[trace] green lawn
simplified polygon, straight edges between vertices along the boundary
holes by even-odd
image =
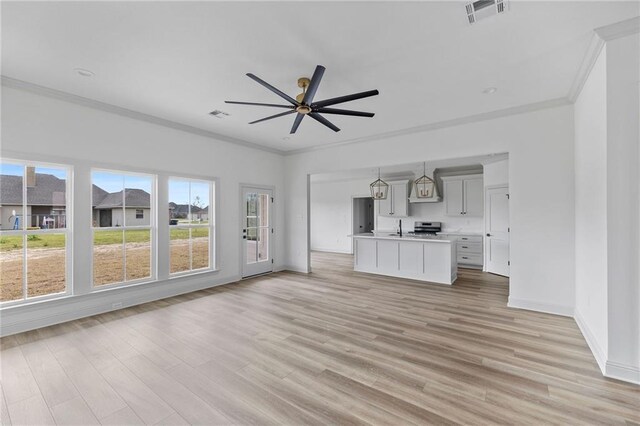
[[[65,234],[33,234],[27,236],[27,248],[59,248],[64,247],[65,241]],[[94,234],[94,243],[97,245],[122,244],[123,240],[123,232],[119,230],[113,230],[103,231],[97,230]],[[0,239],[0,252],[13,250],[22,248],[22,236],[2,236]],[[126,233],[126,241],[135,243],[148,242],[150,238],[150,232],[147,230],[128,230]],[[189,233],[189,229],[182,229],[172,228],[170,234],[171,240],[188,239]],[[192,237],[208,237],[209,228],[203,228],[194,228],[192,231]]]

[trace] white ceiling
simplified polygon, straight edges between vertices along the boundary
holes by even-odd
[[[534,2],[510,1],[510,12],[468,26],[463,2],[224,2],[2,2],[2,75],[62,91],[280,150],[287,151],[344,141],[567,96],[589,44],[593,29],[636,16],[637,2]],[[281,103],[279,98],[244,75],[249,71],[294,97],[298,92],[297,77],[310,76],[318,63],[327,68],[316,96],[317,100],[373,89],[381,91],[379,96],[335,106],[377,113],[373,119],[330,115],[325,116],[343,130],[336,134],[307,116],[296,134],[287,139],[294,115],[252,125],[246,123],[281,111],[271,108],[229,105],[224,100]],[[222,120],[207,114],[217,108],[232,115]],[[96,76],[89,78],[76,75],[74,68],[90,69]],[[483,95],[482,89],[492,86],[499,88],[494,95]]]

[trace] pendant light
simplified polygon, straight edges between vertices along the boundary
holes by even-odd
[[[378,179],[370,184],[371,197],[375,200],[383,200],[387,198],[388,189],[389,185],[380,178],[380,168],[378,168]]]
[[[430,178],[426,174],[426,162],[423,162],[423,175],[419,178],[414,181],[415,189],[415,196],[418,198],[433,198],[435,193],[435,182]]]

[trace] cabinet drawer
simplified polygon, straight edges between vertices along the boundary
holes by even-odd
[[[484,264],[483,263],[482,255],[478,254],[474,254],[462,253],[459,252],[457,256],[457,260],[459,264],[480,265]]]
[[[482,253],[482,243],[475,242],[457,241],[457,247],[458,253],[472,254],[476,254],[481,255]]]
[[[457,237],[459,242],[480,243],[484,242],[483,241],[483,237],[480,235],[462,235],[458,234]]]

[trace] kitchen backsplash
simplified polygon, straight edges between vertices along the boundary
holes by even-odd
[[[446,216],[444,213],[444,202],[437,203],[409,203],[409,217],[402,218],[403,231],[409,232],[413,230],[414,221],[441,221],[443,230],[452,231],[482,232],[483,228],[483,217],[466,217]],[[392,231],[396,229],[398,223],[398,219],[381,216],[377,216],[376,230],[388,230]]]

